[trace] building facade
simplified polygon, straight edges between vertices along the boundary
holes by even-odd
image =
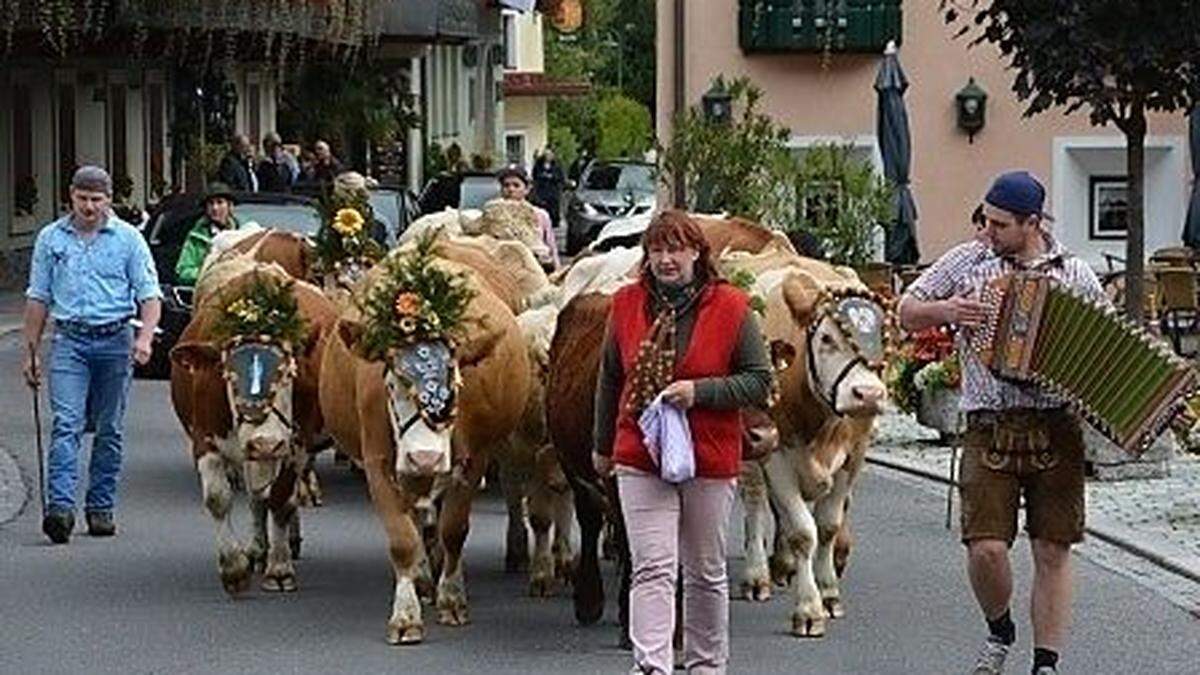
[[[697,105],[715,77],[748,77],[764,90],[763,111],[791,129],[791,143],[798,153],[816,142],[850,143],[864,160],[879,164],[874,83],[887,37],[900,41],[899,58],[910,84],[905,96],[913,146],[911,176],[919,217],[916,228],[923,261],[929,261],[969,234],[969,216],[995,174],[1011,168],[1027,168],[1042,179],[1048,190],[1047,209],[1055,216],[1054,231],[1064,244],[1095,266],[1104,265],[1104,254],[1124,256],[1125,141],[1117,128],[1091,126],[1086,110],[1069,115],[1054,109],[1028,119],[1011,88],[1013,76],[995,48],[986,44],[968,49],[968,39],[953,39],[954,28],[946,26],[935,2],[889,1],[871,4],[890,14],[871,17],[823,17],[843,32],[833,33],[835,42],[807,51],[784,51],[775,40],[804,40],[814,17],[795,16],[782,35],[778,26],[755,25],[762,35],[742,35],[751,24],[739,27],[739,21],[763,21],[768,5],[804,7],[836,3],[768,3],[745,0],[658,0],[658,107],[656,123],[660,138],[669,138],[678,72],[684,105]],[[1146,251],[1179,244],[1191,179],[1186,139],[1186,119],[1181,115],[1151,115],[1146,146]],[[972,78],[987,92],[985,126],[971,137],[958,128],[956,96]]]

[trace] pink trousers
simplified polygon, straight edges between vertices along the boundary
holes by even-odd
[[[668,484],[656,476],[623,468],[618,470],[618,488],[632,556],[632,572],[630,604],[630,631],[635,665],[632,672],[665,675],[672,673],[674,662],[672,639],[674,633],[677,567],[683,566],[683,598],[684,664],[689,675],[725,674],[729,651],[729,601],[725,546],[728,523],[736,489],[736,479],[695,479],[679,485]]]

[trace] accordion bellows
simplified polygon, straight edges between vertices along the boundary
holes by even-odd
[[[1031,273],[1014,273],[994,280],[984,287],[981,300],[990,307],[988,319],[969,341],[971,347],[998,378],[1021,382],[1034,382],[1067,399],[1103,434],[1131,455],[1139,456],[1184,405],[1184,398],[1195,392],[1198,380],[1196,371],[1165,344],[1118,316],[1115,311],[1088,300],[1047,276]]]

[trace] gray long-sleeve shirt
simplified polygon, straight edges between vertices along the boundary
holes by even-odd
[[[695,383],[695,408],[734,409],[764,405],[769,396],[772,374],[770,361],[758,322],[753,311],[747,311],[740,326],[729,326],[731,330],[738,329],[738,340],[731,359],[730,375],[698,379]],[[606,329],[601,363],[594,402],[595,408],[593,437],[595,452],[611,457],[616,431],[620,395],[626,374],[623,367],[619,347],[610,324]],[[667,292],[667,299],[674,304],[679,301],[681,307],[676,318],[675,351],[678,360],[686,353],[695,326],[697,299],[688,300],[681,291]]]

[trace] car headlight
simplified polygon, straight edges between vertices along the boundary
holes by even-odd
[[[596,216],[600,214],[595,207],[589,203],[585,202],[581,202],[581,209],[584,214],[588,216]]]

